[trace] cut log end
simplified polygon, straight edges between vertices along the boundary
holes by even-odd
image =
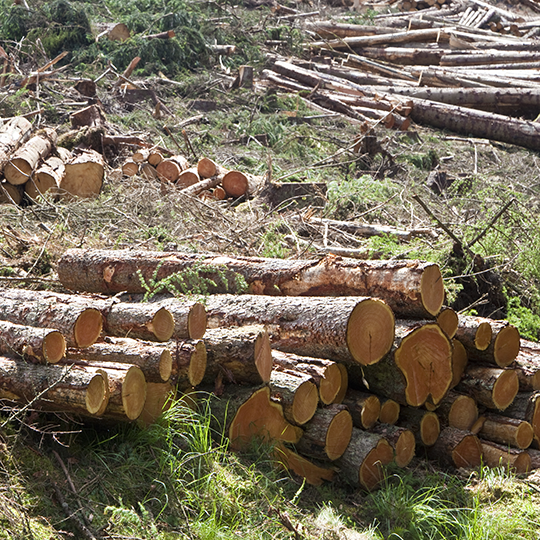
[[[422,275],[420,287],[422,303],[427,312],[434,316],[436,316],[440,311],[444,303],[445,295],[444,285],[441,273],[438,265],[434,264],[425,268],[425,269]]]
[[[468,362],[468,357],[466,349],[462,343],[459,340],[455,339],[452,342],[453,346],[452,359],[452,368],[453,376],[450,388],[454,388],[460,382],[463,375]]]
[[[122,386],[122,404],[126,415],[128,419],[133,420],[137,419],[142,412],[146,401],[146,390],[147,384],[142,370],[137,366],[131,366],[126,373]]]
[[[375,364],[389,352],[394,340],[395,319],[392,310],[385,302],[375,299],[367,299],[358,303],[353,310],[349,318],[346,337],[349,350],[355,361],[363,365]]]
[[[375,425],[380,416],[381,407],[379,398],[374,395],[367,398],[364,402],[361,414],[361,423],[363,429],[369,429]]]
[[[299,476],[305,479],[308,484],[318,486],[322,484],[324,480],[329,481],[333,479],[335,472],[331,469],[327,469],[316,465],[312,462],[281,445],[277,445],[274,452],[277,464],[282,467],[293,472]]]
[[[415,437],[412,431],[406,430],[401,433],[395,446],[395,461],[398,467],[406,467],[412,460],[415,454],[416,444]]]
[[[532,426],[529,422],[523,421],[518,427],[515,434],[515,442],[517,447],[521,449],[525,449],[529,447],[533,440],[534,434]]]
[[[342,380],[341,371],[338,364],[334,363],[327,367],[324,371],[324,376],[320,383],[320,387],[319,390],[321,402],[326,405],[333,403],[341,388]]]
[[[214,162],[210,158],[204,157],[198,161],[197,166],[197,171],[201,179],[207,178],[211,178],[217,174],[218,168]]]
[[[520,349],[520,335],[518,329],[511,325],[509,325],[500,330],[495,339],[494,346],[494,359],[498,366],[503,367],[509,366],[516,358]]]
[[[325,452],[329,459],[333,461],[341,457],[347,448],[351,439],[353,424],[351,414],[346,410],[342,410],[334,417],[329,426],[327,431],[325,445]]]
[[[78,317],[74,327],[74,338],[77,345],[82,348],[89,347],[95,343],[99,337],[101,333],[103,325],[103,318],[101,312],[93,308],[87,308]]]
[[[497,409],[502,410],[506,409],[511,404],[518,392],[519,388],[519,380],[517,374],[514,370],[505,370],[498,378],[493,387],[492,394],[492,399],[493,403]]]
[[[341,374],[341,386],[339,391],[334,399],[333,403],[340,404],[345,397],[348,388],[349,382],[347,367],[343,364],[339,363],[337,364]]]
[[[18,158],[12,158],[7,164],[4,170],[4,175],[12,185],[20,185],[25,184],[28,180],[32,172],[32,166],[28,163],[26,159]]]
[[[459,319],[458,315],[454,309],[448,308],[444,308],[437,317],[437,322],[442,329],[451,340],[455,335],[457,331],[459,323]]]
[[[222,186],[225,190],[228,196],[235,198],[240,197],[248,192],[249,186],[249,182],[247,176],[243,173],[239,171],[230,171],[226,174],[225,174],[222,180]]]
[[[188,317],[188,331],[190,339],[201,339],[204,335],[206,331],[207,327],[207,314],[205,306],[202,303],[196,302],[190,309]]]
[[[483,322],[479,324],[476,332],[474,342],[477,349],[482,351],[487,349],[492,339],[492,330],[491,325],[487,322]]]
[[[319,395],[317,387],[312,381],[306,381],[298,387],[295,393],[292,408],[292,413],[294,420],[298,425],[302,425],[308,422],[314,415],[317,409],[319,399]]]
[[[262,382],[268,383],[270,380],[273,364],[273,360],[269,336],[266,331],[261,331],[256,339],[254,350],[256,368],[261,378]]]
[[[172,366],[173,362],[172,360],[172,356],[169,350],[165,349],[161,355],[159,363],[159,373],[162,380],[164,383],[170,379],[172,371]]]
[[[401,407],[399,403],[391,399],[388,399],[381,403],[379,419],[380,423],[385,423],[393,425],[398,421]]]
[[[377,487],[384,477],[384,471],[383,466],[392,462],[394,455],[392,447],[386,439],[381,439],[375,448],[369,452],[359,469],[359,481],[362,486],[369,491],[370,491]]]
[[[174,318],[170,311],[165,308],[160,308],[153,317],[149,328],[155,336],[158,341],[162,342],[170,340],[174,332],[175,324]]]
[[[86,408],[89,413],[96,415],[103,411],[104,407],[108,399],[107,382],[105,378],[99,373],[92,378],[87,388],[85,398]]]
[[[137,424],[143,427],[147,427],[155,422],[170,406],[172,402],[171,399],[174,393],[174,387],[169,383],[147,383],[146,397],[143,409],[140,415],[137,419]]]
[[[63,335],[57,331],[52,331],[47,334],[43,340],[43,353],[45,360],[49,363],[57,363],[63,358],[66,352],[66,341]]]
[[[454,400],[448,416],[448,424],[452,427],[465,431],[470,430],[478,418],[478,409],[475,400],[469,396],[461,395]]]
[[[452,460],[454,464],[457,468],[474,468],[481,465],[482,457],[482,446],[478,438],[474,435],[467,435],[456,445],[451,454]]]
[[[440,434],[440,423],[437,414],[433,412],[426,412],[423,417],[420,424],[420,434],[422,442],[426,446],[433,446],[436,442]]]
[[[201,383],[205,375],[207,364],[207,350],[203,341],[199,341],[195,346],[195,352],[191,356],[189,367],[188,376],[191,385],[195,387]]]
[[[531,470],[532,466],[532,461],[530,455],[525,451],[518,454],[514,460],[513,467],[516,473],[521,474],[526,474]]]

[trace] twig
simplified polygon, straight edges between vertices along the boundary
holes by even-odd
[[[198,160],[198,158],[192,146],[186,131],[185,129],[182,129],[182,134],[186,144],[190,151],[196,161]]]
[[[163,128],[164,130],[169,136],[175,144],[177,146],[178,150],[182,152],[182,149],[176,139],[172,133],[166,125],[164,125]]]
[[[492,219],[488,224],[483,230],[483,231],[476,236],[472,241],[467,244],[467,248],[470,248],[482,238],[493,225],[510,206],[517,199],[513,198],[504,205],[504,206]]]

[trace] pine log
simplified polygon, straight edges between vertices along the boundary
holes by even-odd
[[[140,167],[139,163],[134,162],[133,160],[129,160],[123,163],[121,170],[123,175],[131,177],[134,176],[139,173]]]
[[[376,424],[371,430],[371,432],[381,436],[390,443],[394,450],[394,460],[397,466],[403,468],[410,464],[415,455],[416,441],[414,433],[410,430],[406,428],[388,424]]]
[[[231,170],[224,174],[221,184],[229,197],[237,198],[243,196],[252,197],[262,188],[263,182],[263,178],[235,170]]]
[[[105,337],[104,342],[95,343],[90,347],[84,349],[70,348],[66,351],[66,360],[97,362],[112,362],[139,366],[148,382],[163,383],[170,379],[173,366],[173,360],[170,350],[164,346],[159,346],[151,342],[142,342],[134,339]]]
[[[322,484],[324,480],[329,481],[333,479],[335,472],[334,470],[322,467],[292,451],[281,444],[277,444],[274,449],[274,455],[275,463],[280,467],[293,472],[297,475],[305,479],[308,484],[318,486]]]
[[[364,25],[340,23],[333,21],[318,21],[310,23],[306,23],[306,28],[311,31],[316,33],[320,38],[329,39],[340,37],[342,38],[347,37],[382,34],[393,32],[395,28],[370,25]]]
[[[441,311],[438,315],[436,320],[439,325],[449,338],[449,339],[453,339],[458,329],[459,323],[459,317],[455,310],[451,308],[447,307],[443,307]]]
[[[177,187],[184,189],[188,187],[192,186],[196,184],[201,180],[197,172],[197,168],[195,167],[193,168],[189,168],[183,171],[179,174],[178,178],[175,183]]]
[[[472,427],[478,419],[478,408],[475,400],[469,396],[463,395],[451,390],[448,394],[441,402],[436,411],[444,427],[452,427],[466,431],[472,430]]]
[[[453,388],[458,385],[462,378],[468,363],[468,357],[466,349],[460,341],[455,338],[452,341],[453,350],[452,357],[452,364],[453,378],[451,383],[450,388]]]
[[[32,125],[29,120],[22,116],[17,116],[5,122],[0,128],[0,173],[4,170],[5,166],[13,152],[30,137],[32,129]]]
[[[215,162],[210,159],[206,157],[202,157],[197,164],[197,170],[198,174],[201,179],[205,179],[217,176],[219,173],[219,166]]]
[[[228,434],[232,450],[239,450],[246,449],[252,442],[254,438],[260,438],[265,441],[289,442],[293,444],[297,443],[302,435],[302,429],[287,422],[284,417],[282,407],[278,404],[271,401],[269,388],[265,386],[258,389],[236,387],[233,395],[226,395],[221,398],[211,396],[210,406],[212,414],[212,423],[219,431]]]
[[[470,51],[464,54],[462,50],[460,55],[453,52],[449,54],[443,54],[440,59],[440,66],[465,66],[503,63],[514,64],[518,67],[519,63],[536,61],[540,60],[540,53],[536,52],[516,51],[498,51],[494,52],[476,51]]]
[[[372,296],[384,299],[397,314],[404,317],[436,316],[441,309],[444,298],[444,286],[439,268],[436,264],[418,261],[361,261],[328,255],[319,261],[270,259],[242,257],[234,259],[229,257],[171,252],[119,251],[70,249],[66,251],[58,263],[59,278],[67,289],[111,293],[125,291],[131,293],[146,293],[137,274],[140,269],[145,282],[159,281],[176,273],[196,269],[201,276],[213,278],[217,287],[209,289],[211,293],[235,291],[235,278],[238,274],[244,277],[250,292],[257,294],[300,296]],[[228,283],[221,278],[223,274],[228,275]],[[206,266],[210,271],[204,272]]]
[[[391,425],[396,424],[399,418],[401,408],[400,404],[393,400],[388,398],[381,400],[381,408],[379,418],[379,422],[389,424]]]
[[[442,430],[436,443],[428,449],[428,456],[436,460],[442,465],[446,467],[467,468],[474,468],[481,465],[482,457],[482,446],[478,438],[469,432],[456,429],[456,428],[449,427]]]
[[[46,328],[58,330],[64,337],[68,346],[73,347],[88,347],[97,341],[101,333],[103,322],[101,313],[96,309],[81,305],[63,303],[60,299],[49,298],[51,299],[37,297],[35,301],[29,301],[13,300],[6,297],[7,291],[3,291],[4,298],[0,304],[0,320],[27,326]]]
[[[318,409],[310,421],[303,426],[305,430],[301,438],[296,444],[296,449],[305,456],[323,461],[334,461],[342,456],[350,442],[353,425],[352,417],[345,405],[334,404],[324,409]]]
[[[221,328],[207,331],[204,340],[207,352],[207,361],[206,372],[202,380],[203,383],[210,385],[214,383],[219,376],[228,383],[258,385],[269,382],[271,378],[273,360],[268,333],[262,325],[253,325],[234,328]]]
[[[285,419],[292,424],[302,426],[312,419],[316,412],[319,399],[318,389],[312,378],[294,371],[284,370],[273,370],[269,382],[272,400],[280,404],[283,408]]]
[[[190,388],[197,386],[202,383],[206,372],[207,364],[207,349],[204,341],[200,340],[177,340],[173,342],[169,342],[169,348],[173,358],[173,362],[171,376],[171,382],[180,390],[185,392]]]
[[[209,327],[222,327],[255,323],[266,325],[273,348],[298,355],[315,357],[356,364],[367,364],[376,362],[388,352],[392,344],[394,336],[394,316],[387,304],[379,300],[360,297],[340,297],[336,298],[308,297],[275,297],[260,295],[216,295],[208,297],[206,305],[208,314]]]
[[[532,455],[533,450],[523,451],[497,444],[493,442],[480,439],[482,450],[482,461],[487,467],[494,468],[501,467],[519,474],[524,474],[535,468],[535,464]]]
[[[65,164],[65,173],[59,187],[65,198],[75,197],[88,198],[93,197],[99,194],[103,183],[105,162],[102,155],[92,150],[86,150],[79,155],[74,157]]]
[[[155,168],[155,167],[148,163],[142,163],[139,168],[140,174],[142,177],[148,181],[157,181],[159,180],[159,176]]]
[[[467,351],[486,350],[490,344],[493,338],[493,332],[490,319],[468,316],[459,316],[459,325],[455,335],[455,338],[461,342]]]
[[[417,444],[427,447],[433,446],[436,442],[440,434],[441,429],[438,415],[434,412],[408,407],[402,407],[400,412],[399,425],[403,428],[408,429],[414,436]]]
[[[519,388],[519,383],[516,371],[507,369],[505,370],[495,368],[479,366],[468,366],[461,382],[456,388],[460,392],[471,396],[479,403],[488,408],[502,410],[507,409],[517,395]]]
[[[533,428],[534,438],[536,445],[540,444],[540,392],[529,393],[527,392],[519,392],[516,396],[513,402],[504,412],[505,416],[518,419],[523,421],[527,421]]]
[[[23,186],[15,186],[4,180],[0,181],[0,203],[4,203],[11,204],[20,205],[23,199],[24,191]]]
[[[383,467],[393,461],[394,455],[393,448],[387,440],[379,435],[363,431],[358,428],[353,428],[350,443],[343,455],[336,464],[340,467],[340,477],[346,482],[355,486],[359,486],[369,491],[375,489],[384,477],[384,471]]]
[[[5,357],[0,357],[0,398],[24,404],[32,402],[32,406],[48,411],[59,411],[72,412],[83,415],[93,415],[100,412],[107,398],[106,381],[102,375],[84,367],[53,364],[40,365]]]
[[[143,148],[139,150],[138,150],[132,154],[131,161],[132,161],[137,164],[141,165],[143,163],[147,161],[150,154],[150,150],[147,148]]]
[[[340,389],[338,393],[332,403],[338,403],[336,404],[342,403],[343,399],[344,399],[348,389],[348,372],[346,367],[344,364],[338,363],[338,367],[340,372],[341,378],[341,384]]]
[[[452,363],[452,343],[436,323],[421,324],[416,321],[396,321],[396,338],[392,351],[376,364],[361,367],[349,366],[350,383],[353,387],[363,381],[371,392],[390,398],[403,405],[422,406],[429,398],[432,405],[437,405],[447,393],[453,378]]]
[[[209,189],[215,188],[220,185],[224,175],[217,175],[215,176],[206,178],[194,184],[184,188],[181,192],[186,195],[191,196],[197,196]],[[224,196],[222,200],[227,197],[224,191]]]
[[[40,134],[33,137],[11,155],[7,163],[4,168],[4,175],[7,181],[14,185],[21,185],[27,182],[39,161],[44,159],[51,153],[56,141],[56,133],[53,129],[42,130]]]
[[[156,170],[161,180],[164,181],[173,183],[177,181],[182,171],[188,169],[189,164],[187,160],[184,156],[178,155],[170,158],[161,160],[156,166]],[[154,165],[150,160],[149,162]]]
[[[478,434],[480,438],[521,449],[526,449],[532,444],[534,434],[532,426],[529,422],[509,417],[492,414],[484,414],[482,426]]]
[[[46,328],[40,328],[29,326],[25,326],[0,320],[0,354],[11,356],[19,356],[23,358],[32,358],[42,363],[57,363],[64,357],[66,350],[66,341],[64,337],[60,332]]]
[[[149,154],[147,159],[149,164],[155,167],[157,167],[164,159],[162,153],[156,150],[150,150]]]
[[[520,351],[511,367],[516,370],[519,379],[520,391],[535,391],[540,390],[540,344],[528,340],[520,339]]]
[[[361,429],[371,429],[376,423],[379,418],[380,412],[380,399],[375,395],[351,389],[348,390],[342,402],[342,404],[347,406],[353,420],[353,425]]]
[[[45,161],[35,172],[30,179],[25,185],[25,190],[27,194],[31,199],[36,200],[38,196],[50,191],[53,196],[57,196],[59,192],[59,187],[65,174],[65,168],[64,159],[60,157],[52,156]]]
[[[540,451],[535,449],[528,449],[526,453],[528,453],[531,459],[531,469],[539,469],[540,467]]]
[[[338,363],[327,360],[309,357],[301,356],[276,350],[272,350],[274,368],[284,370],[293,370],[302,374],[307,375],[313,379],[318,387],[320,400],[325,405],[329,405],[337,401],[338,394],[341,392],[343,385],[343,378],[341,370]]]
[[[143,427],[147,427],[156,422],[161,415],[170,408],[175,392],[175,388],[170,382],[158,383],[148,382],[146,388],[146,397],[143,409],[137,420],[137,424]]]

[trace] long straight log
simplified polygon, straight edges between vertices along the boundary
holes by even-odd
[[[533,429],[530,423],[526,421],[508,417],[491,414],[485,414],[481,428],[478,433],[479,437],[508,446],[510,446],[521,449],[525,449],[529,447],[532,442],[534,434]]]
[[[361,297],[278,297],[251,295],[214,295],[207,298],[206,307],[210,327],[222,327],[251,324],[264,324],[267,328],[273,348],[286,352],[356,364],[369,364],[378,362],[390,349],[394,336],[394,317],[388,305],[379,300]]]
[[[482,459],[484,464],[491,468],[501,467],[506,470],[509,469],[519,474],[523,474],[528,472],[532,469],[536,468],[531,453],[536,451],[522,451],[492,442],[480,439],[482,450]]]
[[[95,292],[115,293],[123,291],[145,293],[138,275],[139,269],[146,284],[168,278],[177,273],[195,273],[202,277],[212,278],[216,283],[216,287],[209,287],[210,292],[234,292],[238,274],[244,278],[250,292],[256,294],[303,296],[344,296],[348,295],[384,297],[393,310],[403,316],[434,316],[440,311],[444,298],[444,287],[439,267],[435,264],[419,261],[361,261],[328,255],[319,261],[270,259],[242,257],[234,259],[230,257],[170,252],[159,252],[88,250],[71,249],[66,251],[58,263],[59,278],[68,289]]]
[[[15,355],[25,358],[29,357],[45,363],[57,363],[64,357],[66,350],[66,342],[64,336],[56,330],[27,326],[11,323],[7,321],[0,321],[0,354],[11,356]]]

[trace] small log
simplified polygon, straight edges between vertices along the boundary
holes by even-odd
[[[70,117],[71,127],[76,130],[84,127],[101,128],[106,125],[106,119],[100,106],[94,104],[79,110],[71,114]]]
[[[151,342],[142,342],[135,339],[106,337],[104,342],[96,343],[90,347],[84,349],[70,348],[66,351],[66,360],[101,362],[105,363],[110,362],[140,366],[147,382],[163,383],[170,379],[173,367],[173,360],[170,350],[164,346],[159,346]]]
[[[334,404],[324,409],[318,409],[314,416],[308,423],[303,426],[305,430],[303,435],[296,445],[296,449],[302,454],[310,458],[318,459],[322,461],[334,461],[342,456],[350,442],[353,426],[352,416],[344,405]]]
[[[346,482],[355,486],[359,486],[369,491],[375,489],[384,478],[384,466],[392,462],[394,457],[394,452],[392,447],[387,440],[379,435],[363,431],[358,428],[353,428],[350,443],[343,455],[336,464],[340,467],[340,477]]]
[[[207,354],[207,363],[206,372],[202,382],[209,385],[214,384],[218,376],[228,383],[257,385],[270,382],[273,361],[268,334],[262,325],[247,326],[217,329],[207,331],[204,338]]]
[[[17,116],[0,125],[0,173],[4,170],[5,166],[13,152],[30,137],[32,130],[32,125],[29,120],[22,116]]]
[[[163,413],[170,408],[175,392],[174,386],[170,382],[160,383],[156,383],[148,382],[146,388],[146,397],[143,409],[137,420],[137,424],[143,427],[147,427],[156,422]]]
[[[302,356],[297,355],[276,350],[272,350],[274,368],[284,370],[293,370],[302,374],[307,375],[313,379],[318,387],[321,402],[325,405],[329,405],[336,402],[338,395],[341,391],[343,386],[343,378],[339,364],[328,360]]]
[[[478,419],[478,408],[476,402],[472,397],[461,394],[451,390],[448,395],[443,399],[437,409],[437,413],[444,427],[453,427],[461,430],[468,431],[472,430],[472,427]]]
[[[460,341],[454,338],[452,341],[453,350],[452,355],[452,366],[453,376],[450,388],[453,388],[458,385],[462,378],[468,363],[468,357],[466,349]]]
[[[534,438],[536,446],[540,444],[540,392],[529,393],[527,392],[519,392],[516,396],[512,404],[504,411],[505,416],[518,419],[523,421],[527,421],[533,428]]]
[[[338,367],[341,375],[341,384],[340,389],[337,394],[332,403],[342,403],[344,399],[348,389],[348,372],[346,367],[344,364],[338,363]]]
[[[535,391],[540,390],[540,344],[527,340],[521,338],[520,345],[520,351],[511,367],[516,370],[519,379],[520,391]]]
[[[230,170],[224,175],[221,182],[223,188],[229,197],[237,198],[243,196],[252,197],[262,188],[263,178],[246,173],[234,170]]]
[[[174,342],[169,342],[169,347],[173,358],[173,362],[170,382],[174,384],[178,389],[185,392],[189,389],[197,386],[202,383],[206,372],[207,362],[207,349],[205,343],[201,340],[177,340]]]
[[[23,186],[15,186],[4,180],[2,180],[0,184],[0,203],[3,203],[19,205],[22,203],[24,191],[23,190]]]
[[[510,470],[519,474],[524,474],[535,468],[536,463],[532,453],[537,451],[532,450],[524,451],[506,447],[506,446],[497,444],[493,442],[480,439],[482,450],[482,459],[484,464],[491,468],[503,467],[506,470]]]
[[[52,156],[45,161],[34,173],[25,185],[25,191],[31,199],[36,200],[38,196],[50,191],[56,197],[59,192],[59,188],[65,174],[65,166],[64,161],[61,157]]]
[[[361,429],[371,429],[376,423],[379,418],[380,412],[380,399],[375,395],[351,389],[348,390],[342,402],[342,403],[348,407],[352,417],[354,426],[355,426]]]
[[[456,428],[449,427],[442,430],[436,443],[428,449],[428,456],[437,461],[443,466],[447,467],[464,468],[474,468],[480,466],[482,461],[482,446],[478,438],[469,432],[456,429]]]
[[[211,397],[210,406],[212,413],[212,423],[222,432],[228,434],[232,450],[242,450],[249,446],[254,438],[260,438],[265,441],[286,442],[296,444],[302,435],[301,428],[291,425],[285,420],[281,406],[271,401],[269,388],[265,386],[258,389],[236,387],[233,395],[226,395],[222,398]]]
[[[324,480],[329,481],[334,478],[335,471],[330,469],[319,466],[282,445],[279,444],[274,447],[274,455],[275,463],[280,467],[293,472],[300,477],[305,479],[308,484],[318,486],[322,484]]]
[[[465,372],[464,377],[460,383],[456,388],[460,392],[471,396],[479,403],[488,408],[502,410],[507,409],[517,395],[519,388],[519,381],[516,372],[508,369],[504,370],[495,368],[479,366],[468,366]]]
[[[136,273],[140,269],[145,283],[166,278],[195,266],[200,274],[214,279],[217,287],[209,292],[234,292],[234,279],[230,284],[222,280],[216,272],[215,267],[229,273],[232,279],[237,273],[243,276],[251,294],[302,296],[356,296],[385,298],[390,307],[401,317],[431,317],[437,315],[442,306],[444,298],[444,287],[439,267],[435,264],[419,261],[362,261],[328,255],[319,261],[270,259],[243,257],[233,258],[222,256],[172,252],[153,252],[125,250],[88,250],[70,249],[65,252],[58,264],[58,272],[63,285],[69,289],[111,293],[125,291],[129,293],[146,293]],[[108,267],[115,273],[109,281],[104,280],[103,269]],[[208,272],[203,272],[206,265]]]
[[[201,180],[197,172],[197,167],[192,167],[194,168],[189,168],[181,172],[176,182],[176,186],[182,188],[186,188],[192,186],[196,184]]]
[[[65,411],[87,416],[94,415],[100,411],[107,398],[106,382],[102,375],[84,367],[72,366],[64,366],[57,364],[36,365],[20,360],[4,357],[0,357],[0,398],[24,404],[32,402],[34,407],[47,411]]]
[[[399,403],[391,399],[387,398],[381,400],[381,407],[380,411],[379,420],[382,423],[390,424],[391,425],[396,424],[399,418],[401,407]]]
[[[154,34],[144,35],[140,37],[143,39],[171,39],[176,36],[174,30],[169,30],[167,31],[166,31]]]
[[[483,423],[478,435],[484,439],[521,449],[527,449],[531,444],[534,436],[533,429],[530,423],[526,421],[508,417],[491,414],[485,414]]]
[[[187,160],[184,156],[178,155],[160,161],[156,166],[156,170],[161,180],[164,181],[173,183],[177,181],[182,171],[189,168],[189,164]],[[155,164],[149,161],[153,165]]]
[[[86,150],[79,155],[74,157],[65,164],[65,174],[60,183],[60,189],[66,198],[71,196],[85,198],[93,197],[99,194],[103,183],[104,173],[104,160],[102,155],[92,150]]]
[[[121,169],[123,175],[131,177],[136,175],[138,174],[140,169],[140,165],[136,162],[132,160],[128,160],[123,164]]]
[[[33,137],[16,151],[9,159],[4,168],[4,175],[7,181],[14,185],[21,185],[27,182],[39,161],[45,159],[51,152],[56,141],[56,132],[51,129],[46,129],[41,134]]]
[[[491,320],[479,317],[461,316],[459,319],[459,325],[455,335],[456,339],[460,341],[466,349],[467,351],[486,350],[492,341],[493,336],[493,332],[491,324]]]
[[[319,395],[317,386],[312,378],[294,371],[280,370],[273,370],[269,382],[272,400],[280,403],[283,408],[284,415],[286,420],[295,425],[302,426],[312,419],[316,412],[319,399]]]
[[[435,412],[427,411],[420,409],[416,409],[408,407],[402,407],[400,414],[399,425],[403,428],[408,429],[414,436],[417,444],[427,447],[433,446],[437,441],[441,432],[439,417]]]
[[[157,181],[159,180],[159,176],[155,168],[155,167],[148,163],[142,163],[139,168],[140,174],[142,177],[149,181]]]
[[[4,321],[0,321],[0,354],[11,356],[15,355],[24,358],[28,357],[36,359],[41,362],[54,364],[60,361],[64,356],[66,352],[66,341],[64,337],[60,332],[46,328],[40,328],[29,326],[25,326]]]
[[[164,158],[162,153],[156,150],[151,150],[150,149],[149,154],[147,159],[149,164],[155,167],[156,167],[166,158]]]
[[[186,195],[193,196],[197,196],[209,189],[217,187],[221,183],[223,176],[218,174],[217,176],[209,177],[199,181],[194,184],[184,188],[181,192]],[[221,200],[227,197],[225,193],[225,195]]]
[[[212,160],[206,157],[202,157],[198,162],[197,165],[197,172],[201,180],[202,179],[206,179],[211,178],[217,176],[220,172],[220,167]]]
[[[416,443],[415,436],[412,431],[406,428],[388,424],[376,424],[371,430],[371,432],[381,436],[389,442],[394,449],[394,460],[397,466],[403,468],[410,464],[415,455]]]
[[[457,331],[459,324],[459,317],[455,310],[451,308],[447,307],[443,307],[441,311],[438,315],[436,320],[439,325],[449,338],[449,339],[453,339]]]

